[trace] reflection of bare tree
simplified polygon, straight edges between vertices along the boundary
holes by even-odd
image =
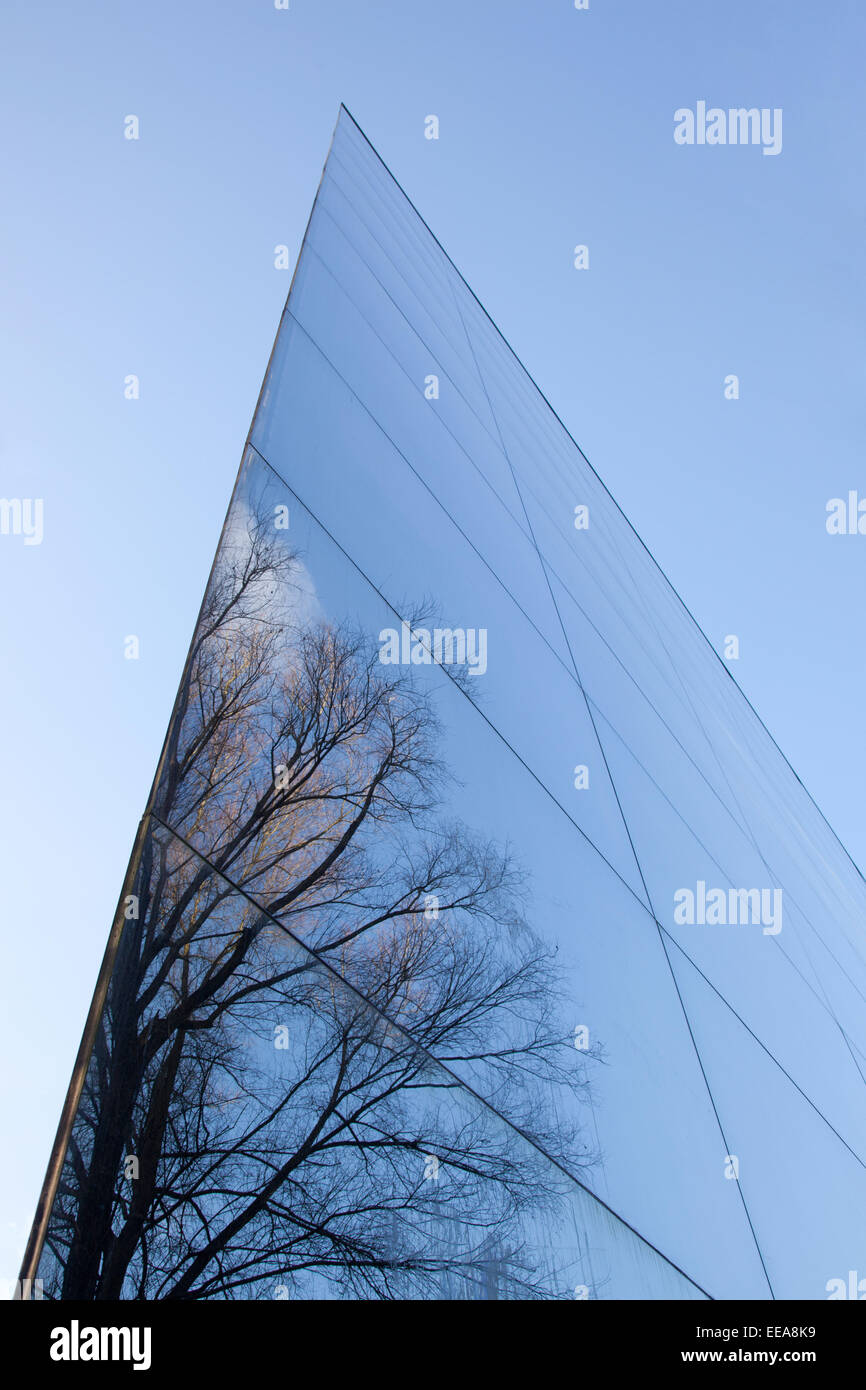
[[[58,1263],[52,1293],[67,1298],[273,1297],[275,1288],[304,1293],[322,1279],[366,1296],[440,1295],[459,1276],[489,1285],[493,1266],[526,1296],[540,1290],[520,1247],[525,1220],[555,1207],[552,1167],[510,1127],[517,1126],[565,1161],[577,1162],[575,1135],[554,1116],[553,1087],[578,1088],[577,1060],[557,1022],[555,965],[523,919],[520,876],[497,847],[436,815],[437,792],[447,773],[436,761],[437,723],[427,696],[401,668],[383,667],[362,633],[317,618],[300,558],[281,547],[264,518],[228,534],[208,592],[172,723],[136,881],[137,915],[126,922],[50,1229],[47,1247]],[[431,1058],[480,1071],[505,1123],[467,1096]]]

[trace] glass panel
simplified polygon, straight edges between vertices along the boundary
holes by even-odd
[[[683,956],[674,947],[675,968],[722,1121],[728,1146],[727,1155],[718,1155],[713,1169],[717,1184],[739,1189],[748,1208],[775,1298],[827,1299],[831,1280],[840,1279],[848,1284],[848,1271],[862,1269],[862,1235],[858,1220],[852,1220],[852,1196],[863,1191],[864,1167],[751,1038]],[[807,1029],[803,1046],[811,1047]]]

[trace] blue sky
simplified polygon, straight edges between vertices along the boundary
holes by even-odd
[[[5,981],[2,1044],[6,1141],[0,1184],[0,1278],[15,1274],[138,818],[142,811],[213,552],[291,274],[274,268],[274,246],[287,245],[294,264],[341,99],[350,108],[540,385],[716,646],[731,632],[741,639],[734,674],[856,861],[865,863],[862,602],[866,536],[827,536],[826,501],[866,487],[862,456],[864,175],[862,69],[866,15],[853,0],[734,0],[722,9],[685,0],[594,0],[581,12],[568,0],[358,4],[353,0],[188,4],[49,4],[7,12],[3,25],[3,309],[0,495],[44,499],[43,544],[1,535],[3,651]],[[704,99],[710,106],[783,109],[783,148],[775,158],[754,147],[682,147],[673,142],[674,112]],[[140,376],[140,400],[124,400],[124,377]],[[574,245],[589,246],[589,270],[573,269]],[[126,115],[140,117],[140,140],[123,139]],[[739,375],[740,400],[724,400],[724,378]],[[140,660],[124,660],[124,638],[139,636]],[[440,140],[423,138],[428,114],[440,117]]]

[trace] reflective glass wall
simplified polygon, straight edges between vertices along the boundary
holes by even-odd
[[[111,971],[37,1270],[54,1298],[820,1298],[863,1259],[854,1211],[866,1188],[864,882],[701,632],[524,369],[348,113],[341,113],[220,543],[114,932]]]

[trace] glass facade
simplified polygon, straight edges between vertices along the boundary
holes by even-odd
[[[27,1266],[50,1298],[815,1298],[864,1260],[853,1212],[866,1188],[864,881],[743,695],[553,411],[349,114],[342,109],[288,298],[121,900]]]

